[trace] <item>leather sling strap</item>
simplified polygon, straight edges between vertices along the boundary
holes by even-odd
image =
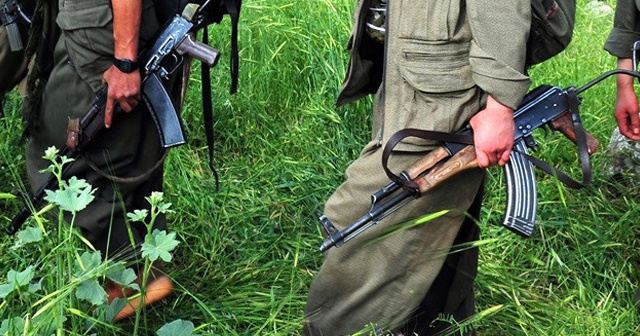
[[[543,161],[530,155],[523,153],[522,154],[539,168],[548,174],[557,177],[562,183],[571,188],[576,189],[580,189],[589,185],[592,180],[592,168],[587,146],[586,134],[581,121],[579,113],[579,99],[576,91],[573,87],[566,90],[569,98],[569,107],[571,114],[578,147],[582,173],[582,181],[580,182],[573,179],[563,172]]]
[[[416,187],[412,181],[408,181],[398,175],[395,175],[388,167],[388,160],[396,145],[406,138],[412,137],[427,140],[456,143],[469,145],[473,145],[473,136],[461,133],[450,133],[410,128],[405,128],[393,134],[383,149],[382,160],[382,165],[386,175],[391,180],[405,187],[415,188]]]
[[[570,103],[569,107],[573,122],[574,130],[576,134],[582,173],[582,181],[578,182],[560,170],[537,158],[525,153],[519,152],[522,154],[536,166],[548,174],[556,177],[569,188],[578,189],[588,186],[592,179],[592,171],[591,164],[587,147],[586,135],[581,122],[578,109],[579,99],[574,89],[568,89],[567,94],[569,95]],[[393,173],[388,167],[388,160],[396,145],[406,138],[413,137],[427,140],[461,144],[468,145],[473,145],[473,136],[465,132],[453,133],[406,128],[396,132],[389,140],[383,149],[382,160],[382,165],[385,172],[389,179],[407,188],[416,188],[415,182],[406,180],[400,176]]]
[[[211,90],[212,89],[210,75],[211,70],[209,65],[203,62],[201,65],[202,91],[203,113],[203,118],[209,158],[209,166],[214,176],[216,189],[219,190],[219,176],[215,167],[214,156],[214,120],[212,99]],[[239,0],[224,0],[224,3],[231,20],[231,62],[230,66],[231,72],[231,81],[230,94],[235,94],[237,90],[239,71],[238,31],[238,25],[240,10]],[[202,39],[204,43],[208,45],[209,41],[208,30],[206,26],[203,29]]]
[[[214,161],[214,129],[213,125],[214,121],[213,116],[213,107],[211,89],[210,66],[204,62],[201,62],[202,97],[203,111],[203,118],[206,138],[209,158],[209,166],[214,176],[216,188],[217,191],[219,188],[219,178]],[[204,43],[208,45],[209,40],[208,35],[208,29],[204,27],[202,37]]]

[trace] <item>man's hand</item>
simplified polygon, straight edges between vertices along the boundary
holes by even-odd
[[[113,113],[117,105],[125,112],[131,112],[138,104],[141,98],[141,77],[139,71],[135,71],[131,73],[123,73],[113,65],[103,74],[103,84],[107,86],[107,99],[105,109],[105,125],[108,129],[112,123]]]
[[[139,33],[142,9],[142,0],[112,0],[114,47],[114,57],[118,59],[125,59],[136,60],[138,52],[138,45]],[[113,114],[116,103],[126,112],[130,112],[138,103],[141,97],[141,77],[138,71],[127,73],[122,72],[113,65],[103,75],[103,84],[107,85],[108,89],[107,100],[105,110],[105,127],[109,128],[111,126]]]
[[[632,140],[640,141],[640,121],[638,115],[638,100],[632,85],[630,89],[618,89],[614,114],[621,134]]]
[[[502,104],[489,96],[487,102],[485,109],[480,111],[469,120],[474,133],[474,141],[478,166],[483,169],[496,164],[503,166],[508,162],[510,153],[514,142],[515,130],[515,126],[513,118],[513,109]]]
[[[638,99],[633,86],[634,77],[622,74],[617,75],[617,95],[614,113],[620,133],[630,139],[638,141],[640,140],[640,121],[638,115],[639,110],[638,105]],[[631,70],[633,69],[632,59],[619,59],[618,64],[618,68],[622,69]]]

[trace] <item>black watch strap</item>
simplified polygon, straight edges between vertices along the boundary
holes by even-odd
[[[130,60],[131,59],[116,59],[118,58],[114,59],[113,63],[121,72],[126,73],[130,73],[136,71],[138,68],[138,62]]]

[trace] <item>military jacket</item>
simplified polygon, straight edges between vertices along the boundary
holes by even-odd
[[[380,89],[382,109],[379,123],[384,125],[386,139],[392,133],[402,128],[411,127],[451,132],[455,130],[479,109],[469,110],[463,105],[455,112],[459,116],[436,116],[422,113],[407,110],[399,100],[406,100],[418,96],[428,100],[434,97],[433,104],[461,104],[457,99],[458,93],[476,89],[491,96],[503,104],[515,109],[529,88],[530,80],[525,74],[526,45],[531,19],[530,0],[388,0],[387,5],[385,45],[381,45],[368,36],[364,27],[371,0],[359,0],[354,11],[352,31],[348,46],[351,50],[350,64],[336,104],[340,105],[354,101]],[[409,92],[402,92],[402,85],[410,86]],[[434,117],[439,120],[425,121]]]
[[[612,55],[621,58],[632,58],[632,47],[635,42],[640,40],[640,0],[618,0],[617,2],[613,28],[606,41],[604,48]]]

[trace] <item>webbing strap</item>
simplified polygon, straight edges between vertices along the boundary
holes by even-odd
[[[569,188],[578,189],[588,186],[592,179],[592,169],[587,145],[586,134],[582,125],[579,113],[579,99],[574,88],[570,88],[566,90],[569,100],[569,109],[572,117],[574,129],[576,135],[582,174],[582,181],[578,182],[562,171],[537,158],[522,152],[518,151],[536,166],[548,174],[554,176]],[[404,187],[415,188],[415,184],[390,171],[388,164],[389,157],[398,143],[404,139],[410,137],[414,137],[426,140],[469,145],[473,145],[473,137],[467,130],[456,133],[450,133],[407,128],[396,132],[389,140],[384,148],[382,156],[382,165],[386,175],[390,180],[400,184]]]
[[[211,91],[210,66],[203,62],[201,65],[202,89],[203,116],[209,159],[209,166],[214,176],[215,180],[216,190],[219,190],[219,176],[215,167],[214,156],[214,125],[213,107]],[[238,28],[239,16],[240,14],[241,0],[224,0],[224,3],[231,20],[231,60],[230,64],[231,78],[230,94],[235,94],[237,91],[239,72]],[[209,41],[207,25],[203,29],[203,43],[208,45]]]
[[[214,161],[214,144],[213,109],[211,89],[210,66],[204,62],[201,62],[202,97],[204,125],[209,157],[209,166],[214,176],[216,188],[217,191],[219,188],[219,178]],[[203,30],[203,43],[208,44],[209,40],[208,37],[208,30],[205,26]]]
[[[586,137],[586,133],[582,125],[579,113],[579,103],[580,101],[574,88],[570,88],[566,90],[569,101],[569,109],[571,114],[579,152],[579,158],[581,166],[582,176],[582,181],[580,182],[570,177],[564,172],[533,156],[520,152],[536,166],[548,174],[556,177],[564,184],[568,187],[575,189],[580,189],[589,185],[592,179],[592,170]]]
[[[410,128],[400,130],[391,136],[391,137],[383,149],[382,160],[382,165],[386,175],[391,180],[404,186],[411,187],[406,180],[390,171],[388,167],[388,160],[396,145],[406,138],[413,137],[428,140],[458,143],[472,145],[473,143],[473,136],[465,133],[449,133],[437,131],[433,131]]]
[[[239,68],[239,61],[238,38],[238,26],[240,11],[241,4],[240,0],[226,0],[224,1],[226,8],[231,20],[231,61],[230,65],[231,73],[231,82],[230,93],[232,94],[236,93],[238,84]]]

